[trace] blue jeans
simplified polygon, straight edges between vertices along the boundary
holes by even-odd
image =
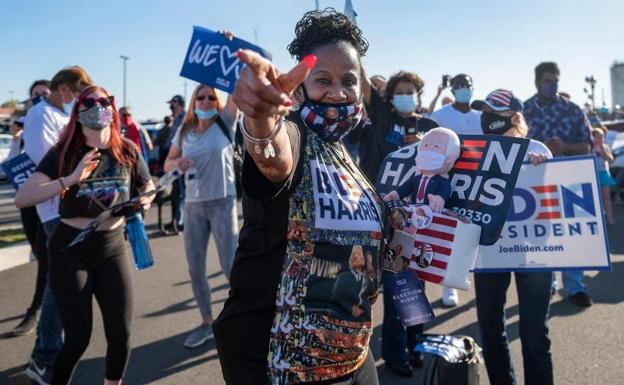
[[[418,341],[418,337],[422,334],[424,328],[423,324],[412,326],[406,328],[401,321],[393,303],[391,295],[385,288],[389,286],[384,283],[390,279],[392,273],[384,272],[383,275],[384,289],[383,294],[384,308],[384,312],[382,328],[382,357],[387,364],[396,364],[405,362],[409,362],[408,351],[412,352]]]
[[[47,275],[41,308],[40,318],[37,327],[37,336],[34,348],[31,357],[40,365],[51,366],[63,343],[62,334],[62,325],[56,308],[56,304],[49,283],[49,277]],[[46,237],[46,244],[61,220],[57,218],[42,224]]]
[[[576,294],[580,292],[585,292],[586,286],[583,281],[584,271],[580,270],[571,270],[567,271],[562,271],[562,281],[564,290],[566,291],[568,295],[572,295]]]
[[[552,385],[554,381],[551,352],[551,343],[547,324],[550,300],[550,291],[553,272],[530,272],[528,273],[514,273],[517,288],[519,313],[519,330],[522,348],[525,384]],[[517,384],[505,326],[506,317],[505,312],[506,292],[509,286],[511,278],[511,273],[474,273],[478,321],[487,372],[491,384],[502,385],[513,385]]]

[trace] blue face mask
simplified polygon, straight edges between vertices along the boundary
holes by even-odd
[[[548,81],[550,82],[545,82],[542,86],[540,92],[541,94],[544,98],[553,100],[556,99],[558,90],[558,82],[554,81]]]
[[[68,103],[63,103],[63,107],[64,111],[67,115],[70,115],[75,103],[76,98],[75,97]]]
[[[456,89],[452,91],[455,98],[456,102],[464,104],[468,104],[470,101],[472,97],[472,89],[470,88],[465,87],[463,88]]]
[[[409,95],[393,95],[392,101],[392,105],[396,108],[396,110],[400,112],[405,113],[413,112],[416,108],[417,105],[416,100],[416,94],[411,94]]]
[[[208,120],[214,118],[218,113],[217,109],[213,109],[208,111],[204,111],[198,108],[194,108],[194,112],[198,119],[203,120]]]

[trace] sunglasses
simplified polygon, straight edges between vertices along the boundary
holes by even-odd
[[[102,97],[97,99],[91,98],[86,98],[81,101],[80,104],[88,109],[98,104],[103,107],[107,107],[111,106],[114,102],[114,96],[110,96],[106,97]]]
[[[208,100],[213,101],[213,102],[217,100],[217,97],[214,95],[208,95]],[[200,95],[195,99],[198,101],[202,101],[207,97],[204,95]]]

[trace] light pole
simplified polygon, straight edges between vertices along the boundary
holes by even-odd
[[[126,107],[127,107],[126,100],[126,66],[127,60],[131,59],[128,56],[120,55],[120,57],[123,61],[123,106]]]
[[[592,75],[585,77],[585,82],[590,86],[591,92],[590,94],[585,88],[585,91],[588,95],[588,97],[591,101],[591,107],[593,112],[595,109],[595,86],[597,82],[593,75]]]

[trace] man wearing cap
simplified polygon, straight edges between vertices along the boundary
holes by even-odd
[[[525,109],[524,113],[529,129],[528,137],[544,142],[556,157],[588,154],[592,146],[591,128],[586,116],[580,107],[558,93],[559,69],[555,62],[542,62],[535,69],[535,83],[538,93],[524,103]],[[563,287],[572,302],[578,306],[587,307],[592,305],[591,297],[586,293],[586,287],[583,281],[583,270],[574,270],[562,272]]]
[[[482,134],[481,127],[481,113],[471,108],[470,103],[473,92],[473,82],[471,77],[466,74],[459,74],[452,78],[450,83],[455,101],[442,107],[434,112],[430,117],[439,125],[450,129],[454,131],[458,134]],[[453,307],[458,305],[459,301],[457,290],[450,288],[443,288],[443,292],[442,299],[445,306]]]
[[[514,272],[515,282],[519,305],[519,333],[521,342],[525,384],[552,385],[554,381],[550,339],[548,324],[550,300],[550,291],[553,272],[530,271],[528,272]],[[474,273],[474,279],[478,321],[487,373],[491,384],[512,385],[517,382],[505,327],[506,315],[505,310],[506,294],[511,282],[511,272]],[[481,126],[484,133],[490,135],[503,135],[513,137],[526,137],[528,129],[522,115],[523,103],[508,90],[499,89],[490,93],[485,100],[476,100],[471,104],[472,108],[482,111]],[[536,165],[553,156],[544,144],[535,140],[531,140],[524,159]]]
[[[173,183],[171,196],[172,214],[172,223],[166,226],[165,229],[176,234],[183,230],[183,222],[184,200],[185,191],[184,178],[179,178]],[[185,114],[185,100],[183,96],[179,95],[175,95],[167,102],[171,110],[173,118],[173,123],[170,129],[168,138],[165,144],[165,150],[167,154],[172,143],[171,142],[177,131],[181,127]]]

